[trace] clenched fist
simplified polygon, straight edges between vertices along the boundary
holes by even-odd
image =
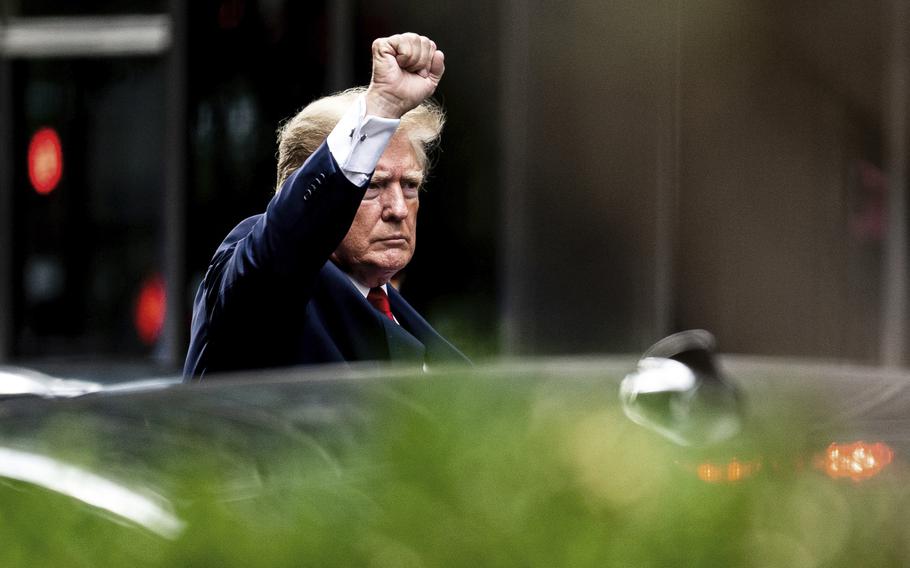
[[[444,72],[444,55],[429,38],[412,33],[406,33],[374,40],[372,47],[372,79],[366,94],[367,114],[390,118],[398,118],[421,103],[434,92]]]

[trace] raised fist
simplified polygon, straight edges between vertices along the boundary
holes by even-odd
[[[372,45],[372,80],[366,94],[367,114],[391,118],[398,118],[421,103],[434,92],[444,72],[444,55],[429,38],[412,33],[405,33],[375,40]]]

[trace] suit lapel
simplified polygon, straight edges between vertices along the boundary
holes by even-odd
[[[389,354],[389,359],[396,362],[405,361],[413,361],[421,364],[425,361],[426,351],[424,344],[415,337],[404,328],[389,319],[370,306],[376,312],[382,323],[386,336]]]
[[[327,261],[320,272],[320,285],[317,291],[320,297],[318,303],[322,310],[319,316],[333,341],[339,348],[347,361],[364,361],[389,360],[389,351],[382,322],[376,317],[376,310],[367,302],[339,268],[334,265],[331,261]]]
[[[320,315],[347,360],[372,360],[411,361],[423,363],[426,351],[424,345],[406,329],[387,318],[372,306],[354,286],[345,274],[329,260],[321,271],[322,286],[320,292],[322,297],[320,301],[331,307]],[[393,305],[393,313],[398,317]]]
[[[408,304],[406,300],[391,286],[388,287],[390,304],[392,311],[399,323],[425,347],[426,353],[425,357],[427,362],[438,363],[453,362],[470,364],[470,361],[461,352],[436,332],[422,316]]]

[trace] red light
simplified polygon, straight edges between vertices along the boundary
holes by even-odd
[[[842,444],[832,443],[821,456],[817,457],[815,461],[817,467],[823,470],[830,478],[849,478],[857,482],[874,476],[892,462],[894,452],[888,445],[880,442],[869,444],[859,441],[854,443]]]
[[[144,282],[138,295],[135,307],[134,322],[138,334],[143,343],[150,345],[157,341],[163,328],[166,311],[166,292],[164,280],[159,275],[155,275]]]
[[[44,195],[53,191],[61,179],[63,168],[62,144],[58,135],[54,129],[47,127],[40,129],[33,135],[29,145],[28,154],[28,169],[30,182],[37,193]]]

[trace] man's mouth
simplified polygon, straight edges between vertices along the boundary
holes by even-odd
[[[388,244],[405,243],[409,242],[409,238],[405,236],[400,234],[391,235],[377,239],[378,242],[383,242]]]

